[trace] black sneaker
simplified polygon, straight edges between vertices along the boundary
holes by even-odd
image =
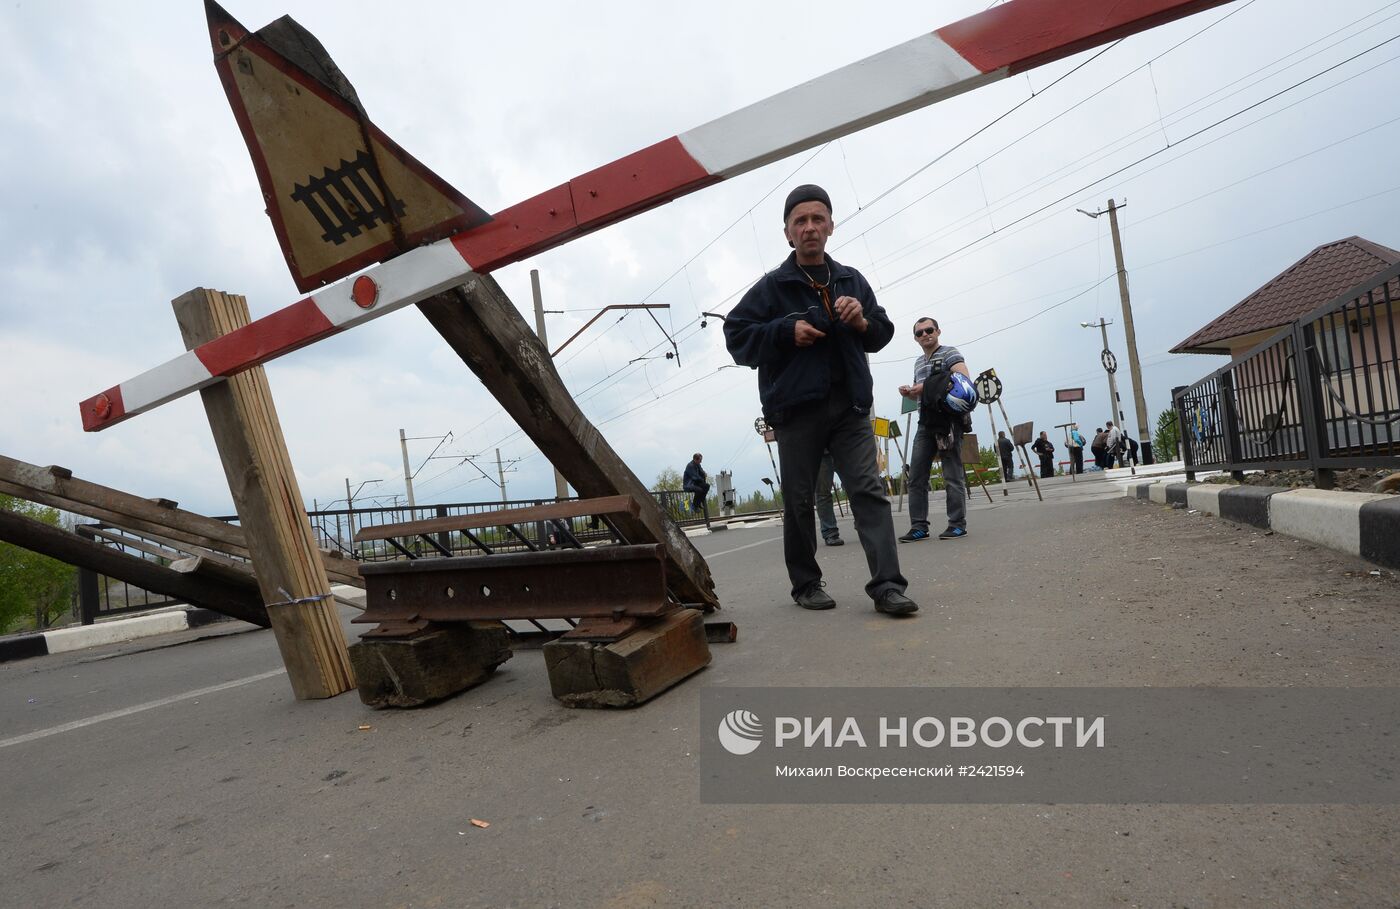
[[[914,528],[904,535],[898,538],[899,542],[913,542],[926,540],[931,537],[927,530],[919,528]]]
[[[826,594],[822,589],[825,585],[824,581],[818,580],[809,585],[803,592],[793,595],[794,601],[803,608],[811,610],[826,610],[835,608],[836,604],[833,598]]]
[[[887,590],[876,599],[875,608],[877,612],[898,616],[909,615],[918,611],[919,607],[915,602],[897,590]]]
[[[827,546],[844,546],[844,541],[838,536],[824,538],[824,541]]]
[[[950,526],[939,535],[939,539],[955,539],[965,537],[968,533],[965,528],[958,528]]]

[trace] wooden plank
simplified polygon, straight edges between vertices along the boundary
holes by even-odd
[[[151,536],[154,540],[157,535],[212,551],[226,552],[247,558],[248,554],[242,527],[192,512],[159,503],[171,500],[154,501],[75,477],[65,468],[52,465],[42,467],[0,455],[0,491],[55,508]],[[363,586],[354,562],[321,550],[326,569],[341,583]]]
[[[457,530],[475,529],[548,520],[576,518],[597,515],[629,515],[635,519],[641,510],[636,502],[631,496],[619,495],[497,510],[472,514],[454,515],[417,521],[373,526],[362,528],[353,536],[356,542]]]
[[[121,552],[107,545],[84,539],[74,534],[7,510],[0,510],[0,539],[34,552],[114,578],[135,586],[264,627],[269,627],[269,619],[261,599],[250,582],[231,583],[225,578],[193,576],[164,567],[155,562]]]
[[[408,637],[367,637],[350,646],[361,702],[373,708],[422,706],[454,695],[487,680],[497,667],[512,657],[508,630],[500,622],[465,622],[448,625],[436,625]]]
[[[337,610],[291,464],[264,369],[257,367],[200,392],[255,568],[257,580],[294,693],[298,699],[330,698],[355,686]],[[220,337],[250,321],[244,298],[198,288],[172,302],[186,347],[191,348]]]
[[[652,620],[644,627],[615,641],[608,643],[560,638],[545,644],[543,650],[553,695],[567,707],[610,708],[636,706],[654,697],[710,663],[711,656],[702,614],[694,609],[681,609],[667,616]]]
[[[614,522],[630,544],[661,543],[666,549],[668,579],[676,596],[682,603],[699,604],[708,610],[718,606],[712,576],[703,557],[679,527],[667,517],[646,488],[581,411],[557,373],[547,350],[493,278],[475,274],[466,284],[417,304],[421,312],[581,497],[628,495],[640,505],[638,516],[621,516]]]

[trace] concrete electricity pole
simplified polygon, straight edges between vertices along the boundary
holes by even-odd
[[[1119,207],[1110,197],[1106,211],[1109,215],[1116,265],[1130,370],[1134,393],[1134,399],[1138,428],[1137,438],[1139,442],[1143,464],[1151,464],[1155,461],[1151,447],[1152,437],[1149,424],[1129,292],[1127,275],[1124,263],[1120,233],[1116,214]],[[1084,212],[1081,208],[1082,213],[1096,218],[1105,212]],[[1121,411],[1115,400],[1115,412]],[[1106,339],[1104,349],[1108,349]]]
[[[1105,320],[1101,317],[1099,322],[1080,322],[1081,326],[1087,328],[1097,327],[1101,329],[1103,347],[1101,354],[1101,359],[1107,376],[1110,394],[1111,408],[1111,418],[1115,425],[1121,426],[1123,420],[1115,376],[1116,362],[1113,358],[1110,350],[1106,327],[1111,321]]]
[[[504,476],[503,464],[500,449],[498,448],[495,450],[498,470],[499,484],[501,493],[501,498],[503,503],[508,501],[506,489],[506,482]]]
[[[530,273],[537,333],[545,350],[549,351],[538,269],[531,269]],[[562,500],[568,497],[568,489],[566,481],[556,467],[554,471],[557,498]]]
[[[405,430],[401,428],[399,431],[403,464],[407,503],[411,512],[415,506],[414,493],[412,483],[412,475],[407,448]]]

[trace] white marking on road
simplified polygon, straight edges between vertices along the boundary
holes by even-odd
[[[755,547],[782,539],[780,536],[733,548],[715,553],[707,557],[710,559]]]
[[[107,721],[124,717],[182,701],[249,684],[285,674],[284,667],[271,671],[144,703],[6,739],[0,740],[0,749],[75,730]]]

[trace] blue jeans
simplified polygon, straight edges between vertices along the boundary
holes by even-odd
[[[929,530],[928,512],[929,482],[933,458],[936,450],[935,433],[920,421],[913,444],[910,462],[909,499],[911,529]],[[952,449],[940,453],[945,490],[948,526],[966,530],[966,479],[961,457],[962,433],[954,428]]]

